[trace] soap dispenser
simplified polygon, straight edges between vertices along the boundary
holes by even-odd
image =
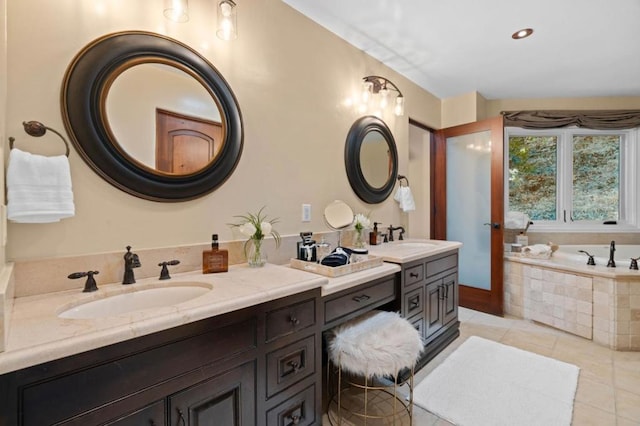
[[[378,227],[377,229],[378,222],[374,222],[374,226],[373,229],[369,234],[369,244],[371,245],[375,245],[379,244],[379,236]]]
[[[202,270],[203,274],[226,272],[228,271],[228,251],[224,249],[219,249],[218,235],[213,233],[212,237],[211,250],[203,251],[203,257]]]

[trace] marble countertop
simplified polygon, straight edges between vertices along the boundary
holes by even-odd
[[[406,263],[423,258],[427,256],[432,256],[462,247],[462,243],[453,241],[418,239],[409,239],[369,246],[369,254],[382,257],[384,261],[401,264]]]
[[[172,275],[172,280],[159,282],[155,279],[142,279],[131,285],[125,286],[118,284],[101,285],[97,292],[86,293],[76,290],[45,294],[14,299],[13,309],[9,319],[7,342],[4,352],[0,353],[0,374],[31,366],[193,322],[319,287],[328,282],[325,277],[277,265],[269,264],[261,268],[251,268],[245,265],[230,266],[228,273],[214,274],[188,273]],[[167,285],[175,286],[189,281],[209,284],[213,289],[203,296],[172,306],[142,310],[107,318],[77,319],[63,319],[57,315],[70,306],[114,294]]]
[[[245,264],[231,266],[227,273],[205,275],[198,272],[173,274],[170,281],[159,281],[155,278],[139,279],[135,284],[124,286],[119,283],[100,285],[98,292],[84,293],[77,289],[13,299],[12,309],[8,316],[5,352],[0,352],[0,375],[9,372],[164,330],[295,294],[321,286],[322,296],[326,296],[373,280],[394,274],[402,270],[396,263],[403,263],[459,248],[462,243],[431,240],[406,240],[370,247],[370,253],[381,257],[388,262],[373,268],[334,278],[330,278],[282,265],[267,264],[264,268],[251,268]],[[134,311],[114,316],[84,319],[60,318],[59,314],[67,308],[116,294],[132,292],[157,287],[187,285],[193,283],[212,288],[206,294],[176,305]]]

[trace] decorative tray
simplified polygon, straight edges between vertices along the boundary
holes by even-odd
[[[368,259],[361,261],[341,266],[332,267],[313,262],[308,262],[293,258],[290,261],[290,267],[318,274],[332,278],[377,267],[383,265],[383,258],[378,256],[368,255]]]

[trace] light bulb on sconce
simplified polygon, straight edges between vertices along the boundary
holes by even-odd
[[[396,93],[393,103],[393,111],[396,116],[400,116],[404,115],[404,98],[402,94],[395,84],[384,77],[376,76],[368,76],[363,78],[362,86],[362,90],[360,102],[356,102],[356,107],[359,113],[364,113],[368,111],[377,116],[381,116],[388,107],[393,96],[392,91]]]
[[[223,0],[218,3],[217,20],[218,28],[216,34],[218,38],[227,41],[232,40],[237,38],[237,23],[236,4],[231,0]]]
[[[401,94],[395,99],[394,114],[397,116],[403,116],[404,114],[404,98]]]
[[[367,104],[373,92],[373,83],[368,81],[363,81],[362,86],[361,99],[361,103],[363,104]]]
[[[188,0],[164,0],[164,8],[163,13],[166,18],[179,23],[183,23],[189,21],[188,8]]]

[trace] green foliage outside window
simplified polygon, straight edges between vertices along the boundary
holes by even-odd
[[[509,136],[509,210],[523,212],[529,215],[533,221],[557,221],[557,213],[561,208],[568,209],[566,220],[583,221],[592,221],[619,220],[620,189],[621,137],[617,135],[582,135],[574,134],[568,143],[572,143],[572,168],[569,172],[567,187],[571,194],[572,206],[558,207],[558,180],[563,171],[558,169],[559,137],[554,135],[538,136]]]

